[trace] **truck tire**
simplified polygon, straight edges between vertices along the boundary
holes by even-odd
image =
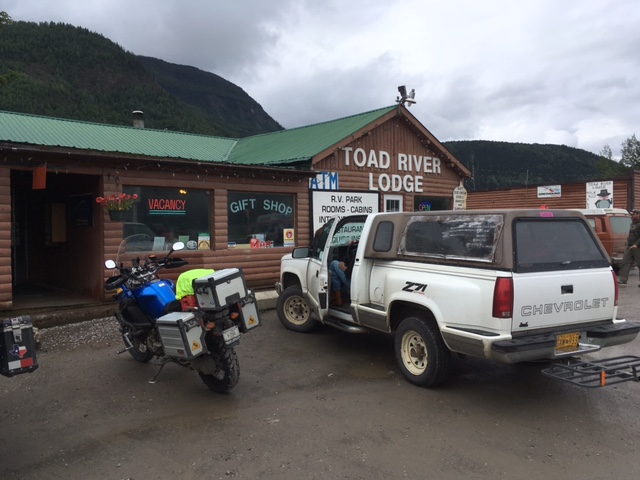
[[[446,346],[438,330],[417,317],[408,317],[401,322],[394,336],[394,344],[397,361],[403,374],[411,383],[423,387],[434,387],[441,384],[448,378],[451,367],[451,353]]]
[[[311,331],[316,327],[317,321],[311,317],[311,309],[305,299],[299,286],[288,286],[278,298],[277,307],[277,314],[282,324],[288,329],[293,331],[305,333]]]

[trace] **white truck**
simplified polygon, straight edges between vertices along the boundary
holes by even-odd
[[[635,357],[613,362],[613,366],[576,361],[576,356],[634,340],[640,330],[640,325],[617,318],[618,286],[608,255],[581,213],[563,210],[488,210],[387,213],[350,216],[332,219],[317,231],[312,246],[296,248],[281,260],[280,280],[275,287],[279,294],[277,310],[280,321],[290,330],[307,333],[320,323],[353,333],[377,331],[393,335],[397,361],[404,376],[415,385],[430,387],[443,383],[449,375],[452,353],[512,363],[528,361],[570,359],[574,361],[552,363],[573,365],[569,371],[548,369],[545,373],[583,386],[603,386],[603,370],[612,379],[638,381],[639,358]],[[341,305],[332,303],[334,283],[329,266],[334,260],[344,262],[351,287],[343,292]]]

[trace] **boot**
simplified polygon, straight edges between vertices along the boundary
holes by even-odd
[[[334,301],[335,305],[339,307],[342,306],[343,303],[342,298],[342,291],[339,290],[334,292]]]

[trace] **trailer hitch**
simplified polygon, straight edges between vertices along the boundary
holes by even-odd
[[[590,388],[599,388],[613,385],[629,381],[640,382],[640,357],[636,356],[622,356],[593,361],[571,360],[566,364],[555,363],[548,368],[542,370],[543,375],[580,386]]]

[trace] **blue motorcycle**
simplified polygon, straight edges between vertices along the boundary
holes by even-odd
[[[160,359],[160,368],[150,383],[155,382],[166,363],[172,363],[196,370],[205,384],[210,390],[221,393],[228,392],[238,383],[240,371],[238,358],[234,348],[239,342],[241,334],[260,324],[255,296],[246,287],[241,269],[226,269],[219,272],[198,270],[183,272],[178,280],[191,294],[181,299],[176,298],[176,285],[172,280],[158,278],[157,272],[162,269],[181,268],[189,263],[185,260],[170,256],[185,247],[183,242],[174,243],[162,259],[153,253],[141,259],[136,256],[137,252],[153,250],[152,239],[145,235],[134,235],[124,239],[119,249],[116,261],[110,260],[105,261],[106,268],[117,270],[105,283],[106,291],[115,291],[114,297],[118,303],[115,317],[119,324],[125,348],[118,353],[128,352],[137,362],[146,363],[156,356]],[[123,258],[128,256],[131,266],[125,268]],[[200,273],[208,273],[203,278]]]

